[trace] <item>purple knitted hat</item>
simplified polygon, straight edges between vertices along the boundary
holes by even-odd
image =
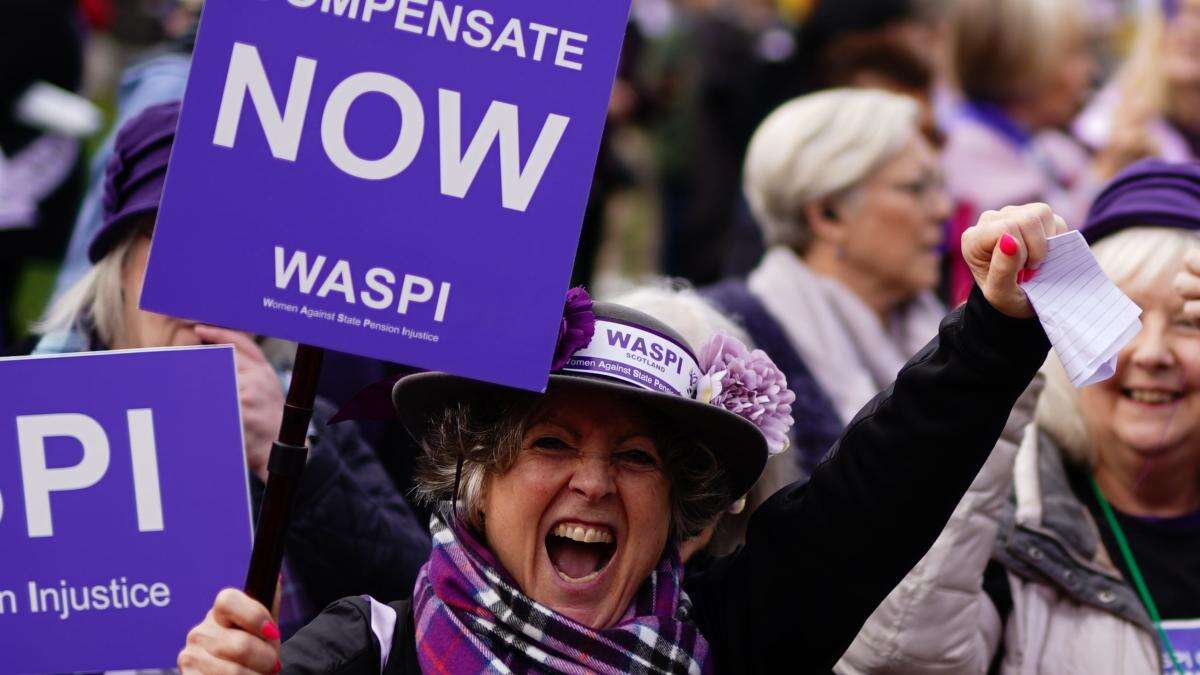
[[[102,206],[103,224],[93,237],[88,250],[89,259],[95,264],[111,251],[124,237],[137,216],[156,211],[159,207],[180,110],[180,102],[176,101],[149,107],[123,125],[116,137],[112,156],[106,168]]]
[[[1115,177],[1094,201],[1082,230],[1090,244],[1121,230],[1137,226],[1153,226],[1195,230],[1200,230],[1200,162],[1169,162],[1158,159],[1148,159],[1133,164]]]

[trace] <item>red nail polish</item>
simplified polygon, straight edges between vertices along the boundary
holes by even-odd
[[[999,244],[1001,250],[1005,255],[1014,256],[1018,254],[1020,249],[1018,244],[1014,237],[1008,234],[1004,234],[1001,238]]]
[[[1023,269],[1018,272],[1017,276],[1017,280],[1018,284],[1025,283],[1028,279],[1028,270]]]
[[[1039,269],[1029,269],[1026,278],[1027,281],[1032,281],[1036,277],[1039,272]]]
[[[268,640],[276,640],[280,639],[280,633],[277,627],[273,622],[268,620],[264,622],[261,629],[261,633],[264,638]]]
[[[280,672],[281,668],[281,662],[277,660],[276,664],[275,665],[272,670],[272,673],[276,673]]]

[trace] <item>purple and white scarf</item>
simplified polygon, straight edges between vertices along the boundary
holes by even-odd
[[[450,527],[436,514],[431,524],[434,550],[416,580],[413,601],[418,659],[425,673],[508,672],[603,673],[711,673],[708,643],[687,618],[689,603],[681,588],[683,566],[677,554],[666,555],[639,590],[622,619],[612,628],[596,631],[559,614],[525,596],[501,569],[492,554],[461,527]]]

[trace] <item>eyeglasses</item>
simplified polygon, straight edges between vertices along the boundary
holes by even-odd
[[[946,196],[946,180],[942,174],[932,174],[917,180],[901,183],[894,183],[887,186],[891,189],[904,192],[910,195],[924,206],[932,208],[937,206]]]

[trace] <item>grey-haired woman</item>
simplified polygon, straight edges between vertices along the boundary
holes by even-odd
[[[947,308],[932,294],[939,281],[945,221],[952,213],[936,151],[919,128],[920,106],[911,98],[879,90],[846,88],[817,92],[785,103],[763,121],[747,148],[744,176],[744,195],[769,249],[745,281],[731,279],[707,290],[706,295],[743,322],[757,343],[772,353],[792,382],[802,416],[792,434],[797,449],[779,476],[786,482],[760,486],[750,501],[752,508],[784,484],[811,473],[855,414],[895,377],[900,368],[935,335]]]
[[[433,523],[434,548],[409,601],[385,605],[361,596],[338,602],[281,648],[271,629],[269,611],[237,590],[222,591],[205,620],[192,631],[178,662],[185,673],[250,672],[402,673],[517,672],[810,672],[830,669],[873,609],[927,550],[994,445],[1010,409],[1045,358],[1049,344],[1015,278],[1024,264],[1037,265],[1045,254],[1046,238],[1064,228],[1046,206],[1034,205],[989,213],[963,242],[982,289],[944,322],[939,336],[904,368],[893,385],[865,407],[807,485],[786,487],[753,514],[745,548],[684,574],[677,547],[747,490],[760,474],[769,452],[785,447],[791,397],[770,358],[719,335],[696,352],[669,325],[620,305],[589,305],[576,293],[568,303],[564,331],[546,395],[531,395],[435,372],[410,376],[397,383],[392,398],[408,429],[423,442],[422,489],[427,498],[448,503]]]

